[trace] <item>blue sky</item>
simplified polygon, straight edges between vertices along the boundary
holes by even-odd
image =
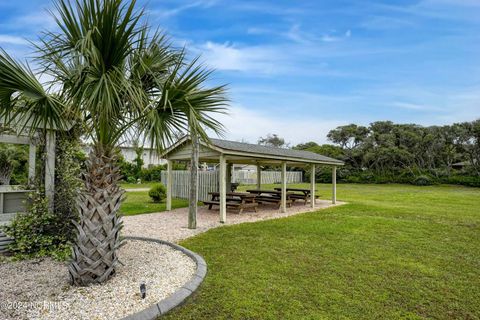
[[[171,0],[139,0],[139,5],[146,5],[148,18],[153,26],[159,26],[171,35],[177,45],[186,45],[192,55],[201,55],[204,62],[217,69],[213,83],[229,83],[231,101],[231,116],[221,118],[229,130],[226,137],[236,140],[243,139],[253,142],[268,133],[277,133],[292,143],[307,141],[325,142],[328,131],[339,125],[351,123],[367,124],[379,120],[428,125],[468,121],[480,118],[480,0],[420,0],[412,1],[304,0],[300,1],[196,0],[189,1]],[[53,21],[45,11],[51,6],[50,0],[28,0],[2,1],[0,3],[0,46],[19,59],[27,58],[30,51],[26,39],[35,40],[36,34],[43,29],[55,28]]]

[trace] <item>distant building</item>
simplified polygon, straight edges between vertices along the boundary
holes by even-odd
[[[470,161],[464,161],[460,162],[452,164],[452,168],[460,170],[464,168],[464,167],[468,167],[472,165]],[[474,162],[475,163],[476,163],[475,159]]]
[[[159,165],[163,165],[167,163],[166,159],[161,159],[155,149],[149,148],[143,148],[143,152],[142,159],[144,163],[143,167],[147,168],[153,166]],[[121,146],[120,149],[121,153],[127,162],[133,162],[136,157],[136,152],[134,147],[130,146]],[[88,154],[92,148],[87,145],[82,149]]]
[[[237,172],[239,171],[248,172],[257,172],[257,166],[255,165],[250,165],[234,164],[233,166],[233,170]]]
[[[166,164],[168,162],[164,159],[161,159],[158,155],[157,151],[155,149],[147,148],[143,148],[143,153],[142,158],[144,162],[144,163],[143,167],[147,167]],[[120,147],[121,152],[127,162],[132,162],[135,160],[136,156],[136,152],[134,147],[130,147],[126,146],[127,147]]]

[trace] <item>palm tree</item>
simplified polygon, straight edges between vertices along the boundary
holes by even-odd
[[[118,185],[121,176],[117,164],[116,149],[122,138],[132,132],[138,133],[160,151],[173,142],[176,131],[188,132],[208,142],[206,129],[218,134],[222,132],[222,126],[213,116],[226,110],[225,86],[206,87],[205,83],[213,71],[204,69],[197,59],[188,64],[184,50],[174,49],[163,34],[156,32],[152,33],[143,18],[143,11],[136,8],[135,1],[109,0],[85,0],[81,1],[57,0],[55,6],[58,13],[54,16],[60,32],[44,32],[37,47],[36,61],[41,67],[41,75],[52,80],[43,86],[28,66],[17,62],[4,51],[0,51],[0,115],[6,122],[21,118],[34,129],[44,129],[48,126],[64,127],[68,119],[81,122],[86,133],[84,138],[93,145],[84,175],[85,186],[78,201],[80,220],[77,224],[78,235],[69,269],[72,283],[79,285],[104,282],[112,276],[118,263],[117,250],[121,244],[120,233],[122,222],[118,213],[124,191]]]
[[[0,144],[0,185],[9,185],[11,180],[12,175],[17,167],[21,166],[22,160],[26,161],[27,156],[24,148],[18,146],[6,145]]]

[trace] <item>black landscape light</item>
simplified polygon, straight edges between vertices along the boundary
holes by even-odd
[[[143,299],[146,297],[146,285],[145,283],[141,283],[140,286],[140,291],[142,300]]]

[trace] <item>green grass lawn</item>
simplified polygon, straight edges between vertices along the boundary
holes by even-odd
[[[121,207],[122,214],[127,216],[148,213],[158,212],[166,210],[166,205],[165,201],[158,203],[154,203],[148,195],[148,192],[144,191],[138,191],[133,192],[127,192],[125,200]],[[178,199],[172,199],[172,209],[188,206],[188,200]]]
[[[338,199],[348,201],[347,205],[281,219],[223,227],[212,230],[180,243],[205,257],[209,268],[207,278],[196,295],[188,300],[187,304],[171,312],[166,319],[476,319],[480,319],[480,189],[449,186],[418,187],[403,185],[351,185],[339,184]],[[330,198],[330,185],[319,185],[319,194],[324,198]]]

